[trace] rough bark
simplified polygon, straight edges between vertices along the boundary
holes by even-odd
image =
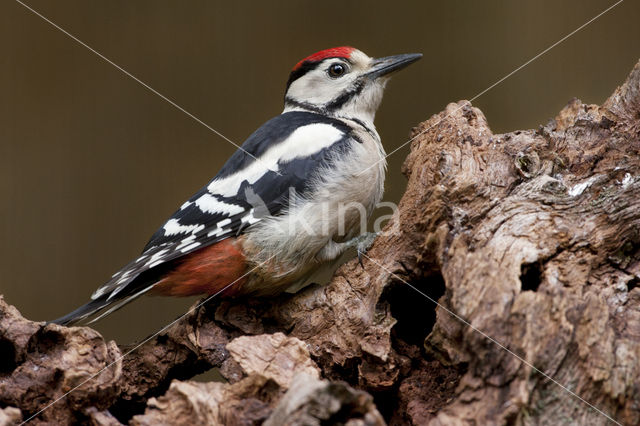
[[[329,284],[268,300],[214,300],[124,357],[129,348],[119,348],[89,328],[68,328],[27,321],[0,298],[0,425],[27,419],[77,385],[81,387],[35,417],[34,422],[116,424],[337,424],[360,425],[397,424],[607,424],[609,416],[622,424],[640,424],[640,63],[625,82],[601,107],[573,100],[553,120],[538,129],[493,135],[482,113],[465,101],[454,103],[413,130],[415,137],[403,169],[409,184],[397,212],[368,253],[363,268],[354,260],[342,266]],[[210,368],[217,368],[227,382],[200,383],[186,380]],[[99,372],[94,381],[82,382]]]

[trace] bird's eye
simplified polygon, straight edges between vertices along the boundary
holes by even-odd
[[[333,78],[337,78],[341,76],[346,72],[346,66],[340,63],[335,63],[329,66],[328,72],[329,76]]]

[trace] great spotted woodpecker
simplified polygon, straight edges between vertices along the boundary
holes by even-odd
[[[95,321],[147,292],[172,296],[215,294],[224,290],[224,295],[270,295],[279,293],[306,279],[317,269],[334,261],[348,248],[369,243],[366,237],[357,235],[362,213],[369,216],[382,196],[386,165],[384,149],[374,126],[374,118],[390,73],[417,61],[423,55],[407,54],[375,59],[352,47],[338,47],[320,51],[298,62],[291,72],[286,87],[283,113],[258,128],[230,158],[215,177],[180,207],[152,237],[139,257],[112,276],[110,280],[94,292],[90,302],[52,322],[68,324],[93,317]],[[364,208],[346,209],[342,206],[356,204]]]

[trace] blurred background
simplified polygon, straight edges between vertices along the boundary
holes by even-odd
[[[181,203],[212,178],[235,148],[16,2],[4,1],[0,6],[0,292],[30,320],[53,319],[86,302],[93,290],[139,253],[150,236]],[[516,1],[317,2],[305,1],[262,2],[82,0],[24,0],[27,4],[240,145],[260,124],[281,112],[284,87],[290,68],[300,59],[318,50],[339,45],[354,45],[373,57],[421,51],[425,58],[395,76],[388,88],[376,122],[388,153],[405,142],[411,127],[443,109],[450,102],[471,98],[613,4],[612,0]],[[623,80],[640,57],[640,3],[627,0],[473,102],[482,109],[495,133],[537,127],[550,119],[574,96],[588,103],[602,103]],[[94,326],[106,336],[127,344],[143,338],[184,313],[193,300],[144,297]],[[385,200],[398,202],[406,185],[399,169],[408,151],[408,145],[390,157]]]

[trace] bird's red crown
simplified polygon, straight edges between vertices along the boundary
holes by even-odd
[[[300,61],[294,66],[293,71],[298,69],[306,62],[319,62],[325,59],[330,58],[349,58],[351,54],[355,49],[355,48],[348,46],[341,46],[343,47],[338,47],[322,50],[311,55],[305,58]]]

